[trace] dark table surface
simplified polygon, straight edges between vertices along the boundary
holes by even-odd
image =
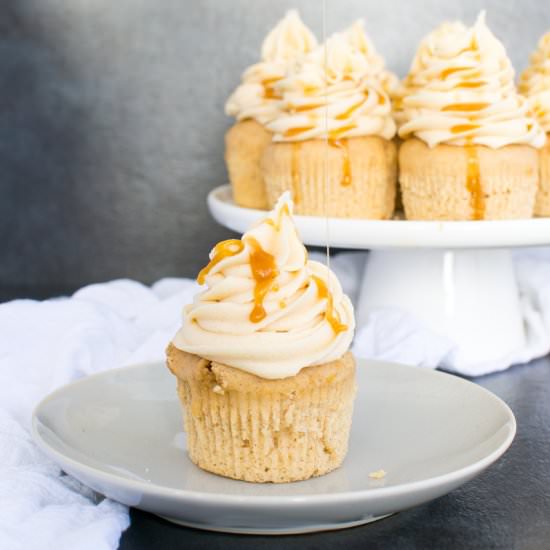
[[[512,446],[499,461],[477,478],[449,494],[431,502],[371,524],[340,531],[281,537],[233,535],[203,531],[177,526],[146,512],[131,509],[131,526],[121,537],[120,550],[140,550],[159,548],[164,550],[201,548],[230,550],[235,549],[315,549],[358,548],[391,550],[408,549],[522,549],[550,549],[550,356],[524,365],[515,366],[503,372],[477,378],[473,380],[502,398],[512,409],[517,419],[518,431]],[[34,293],[34,298],[44,298],[52,294],[51,289]],[[13,292],[0,292],[0,301],[14,297]]]
[[[177,526],[148,513],[133,509],[131,513],[132,524],[121,538],[120,550],[140,550],[159,548],[163,550],[205,548],[210,549],[322,549],[353,548],[395,550],[402,549],[533,549],[550,549],[550,357],[473,380],[501,397],[512,409],[518,422],[518,431],[512,446],[499,461],[477,478],[449,494],[431,502],[371,524],[340,531],[281,537],[233,535],[203,531]]]

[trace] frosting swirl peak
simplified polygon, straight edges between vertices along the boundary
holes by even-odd
[[[290,64],[294,63],[295,59],[315,48],[317,44],[316,38],[301,20],[296,10],[290,10],[280,22],[269,32],[262,45],[262,60],[248,68],[243,74],[241,83],[226,102],[225,111],[227,115],[236,117],[238,121],[252,118],[263,124],[271,120],[277,115],[281,97],[273,90],[273,84],[284,77],[288,70]]]
[[[525,144],[540,148],[544,144],[545,136],[537,122],[530,114],[527,101],[517,93],[514,83],[514,72],[503,45],[491,32],[485,24],[484,11],[471,29],[459,23],[442,25],[422,42],[406,82],[407,91],[402,100],[402,117],[405,121],[399,130],[399,135],[404,138],[414,134],[432,147],[441,143],[456,145],[478,144],[496,148],[511,144]]]
[[[519,91],[528,98],[535,115],[546,134],[550,132],[550,31],[542,36],[539,41],[537,50],[530,56],[530,65],[522,74],[519,81]]]
[[[266,219],[243,235],[241,240],[222,241],[212,250],[210,263],[200,272],[198,280],[208,287],[196,296],[194,302],[185,308],[182,327],[172,341],[177,348],[202,357],[241,369],[267,379],[283,378],[297,374],[303,368],[339,359],[349,349],[354,329],[353,308],[334,274],[322,264],[308,260],[306,250],[298,237],[291,215],[293,206],[286,192]]]

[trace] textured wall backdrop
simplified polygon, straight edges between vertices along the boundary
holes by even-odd
[[[226,180],[223,158],[223,134],[230,122],[223,114],[224,99],[238,82],[242,70],[257,59],[262,38],[287,8],[298,7],[305,21],[319,34],[321,29],[321,0],[3,0],[0,13],[0,287],[28,289],[51,286],[73,286],[118,277],[131,277],[148,283],[162,276],[193,276],[206,259],[210,245],[229,234],[210,219],[204,202],[208,191]],[[365,18],[367,30],[391,67],[402,75],[406,71],[419,38],[444,19],[461,18],[470,24],[483,6],[488,9],[488,23],[505,44],[518,71],[523,68],[540,35],[550,28],[550,4],[537,0],[511,1],[371,0],[326,0],[329,32],[341,29],[357,17]]]

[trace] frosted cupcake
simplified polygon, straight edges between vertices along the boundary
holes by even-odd
[[[207,286],[184,311],[183,325],[167,349],[168,366],[177,378],[179,396],[183,406],[189,456],[201,468],[226,477],[255,482],[288,482],[322,475],[338,467],[346,456],[355,388],[354,359],[348,350],[354,331],[353,310],[336,277],[322,264],[309,260],[291,219],[292,205],[288,196],[283,196],[269,216],[237,240],[222,241],[211,251],[209,264],[199,273],[198,281]]]
[[[370,75],[366,57],[353,45],[345,34],[334,34],[324,45],[305,56],[288,77],[276,83],[275,87],[283,96],[281,111],[266,127],[273,133],[273,142],[266,148],[261,161],[261,167],[266,186],[268,202],[271,207],[283,191],[291,191],[297,213],[304,215],[383,219],[391,217],[394,208],[396,172],[396,151],[392,139],[395,134],[395,124],[392,117],[389,97],[377,80]]]
[[[261,52],[262,60],[245,71],[242,77],[242,82],[226,102],[226,114],[237,118],[237,123],[230,128],[226,135],[226,149],[225,158],[233,193],[234,201],[241,206],[252,208],[267,209],[267,203],[264,183],[259,168],[260,157],[264,149],[271,140],[271,133],[265,128],[265,124],[277,116],[281,98],[272,85],[284,77],[290,64],[298,57],[312,50],[317,44],[316,38],[300,19],[297,11],[291,10],[264,39]]]
[[[520,92],[528,98],[534,114],[546,135],[550,132],[550,33],[546,33],[540,40],[537,49],[531,56],[530,65],[523,73],[520,78],[519,87]],[[535,204],[535,215],[542,216],[550,216],[550,140],[546,139],[546,145],[541,149],[539,159],[539,187]]]
[[[486,27],[483,12],[471,29],[460,24],[448,25],[447,31],[434,35],[422,45],[417,57],[418,64],[409,83],[412,91],[403,98],[403,114],[405,121],[398,131],[404,141],[399,153],[401,187],[406,216],[410,219],[452,220],[528,218],[532,216],[537,188],[538,151],[544,144],[545,136],[537,121],[531,116],[527,102],[515,89],[514,72],[503,46]]]

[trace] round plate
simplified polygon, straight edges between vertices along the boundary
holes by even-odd
[[[38,445],[67,472],[97,491],[123,503],[149,511],[185,525],[228,532],[273,534],[306,532],[342,528],[365,523],[441,496],[474,477],[501,456],[513,439],[516,427],[514,415],[501,400],[479,386],[454,376],[434,371],[375,361],[358,361],[358,389],[349,452],[342,467],[327,475],[306,481],[286,484],[255,484],[227,479],[203,471],[190,462],[186,454],[180,407],[176,397],[175,379],[162,363],[121,368],[92,376],[57,390],[39,404],[33,415],[33,434]],[[369,473],[381,469],[387,472],[384,479],[371,479]]]
[[[521,220],[483,221],[450,221],[368,220],[360,219],[329,218],[330,246],[338,248],[369,249],[406,248],[482,248],[532,246],[550,244],[550,218],[537,218]],[[265,211],[239,207],[233,202],[230,185],[223,185],[211,191],[208,197],[208,204],[211,214],[218,223],[241,234],[249,229],[252,224],[266,215]],[[303,241],[306,245],[326,246],[327,240],[326,219],[321,217],[303,216],[294,216],[295,221]]]

